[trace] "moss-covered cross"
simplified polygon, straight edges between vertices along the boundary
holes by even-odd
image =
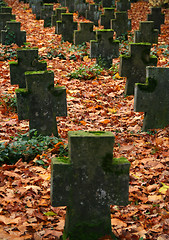
[[[91,42],[89,41],[96,38],[96,33],[97,32],[93,31],[93,23],[91,22],[80,22],[80,28],[79,30],[75,30],[74,33],[74,44],[77,45],[81,44],[85,42]]]
[[[101,13],[102,13],[99,9],[99,4],[91,4],[90,3],[89,8],[90,9],[86,10],[86,19],[88,19],[93,22],[95,26],[98,26],[98,21],[100,18]]]
[[[26,85],[26,89],[16,89],[17,101],[17,106],[18,116],[19,120],[29,119],[29,130],[36,129],[39,134],[47,136],[51,136],[52,134],[56,136],[58,135],[57,128],[56,120],[56,116],[66,116],[67,112],[66,97],[66,91],[65,87],[54,87],[54,73],[51,71],[39,71],[35,72],[31,71],[25,73]]]
[[[67,9],[65,8],[56,8],[53,15],[51,17],[51,24],[52,26],[56,26],[56,21],[61,21],[61,15],[62,13],[66,13]]]
[[[55,32],[57,34],[62,34],[62,38],[64,41],[68,41],[73,43],[74,34],[74,30],[78,29],[77,28],[77,22],[74,22],[73,19],[73,13],[62,13],[61,16],[62,20],[60,21],[56,21],[56,25]]]
[[[39,62],[38,59],[38,49],[28,48],[20,48],[22,49],[17,49],[17,56],[18,62],[11,62],[9,63],[10,67],[10,80],[12,85],[16,84],[19,85],[19,88],[26,88],[25,73],[27,71],[43,71],[47,69],[47,63],[43,61]]]
[[[131,7],[131,4],[129,0],[118,0],[116,3],[116,7],[117,11],[121,12],[122,11],[126,11],[127,13],[127,9],[128,11]]]
[[[143,130],[145,131],[150,129],[166,127],[169,123],[169,68],[159,67],[147,67],[146,70],[146,82],[145,84],[137,83],[135,86],[134,108],[135,112],[145,112],[143,126]]]
[[[159,33],[158,29],[154,29],[154,22],[152,21],[144,21],[140,22],[139,26],[139,30],[136,30],[134,33],[134,43],[147,42],[152,44],[155,43],[157,44],[158,42],[158,33]]]
[[[13,15],[9,12],[0,12],[0,34],[2,29],[3,30],[4,30],[6,25],[6,22],[11,20],[15,20],[15,15]],[[5,9],[7,8],[2,8]],[[1,42],[1,38],[0,40]]]
[[[113,39],[113,37],[114,31],[109,29],[105,29],[101,30],[97,30],[96,33],[96,40],[91,40],[90,43],[90,57],[92,58],[96,58],[96,63],[106,68],[110,68],[112,65],[112,59],[114,58],[118,58],[119,54],[119,41]]]
[[[7,21],[6,23],[6,27],[5,27],[6,29],[1,31],[1,36],[2,44],[4,45],[8,45],[12,43],[16,43],[19,46],[23,45],[26,41],[26,31],[22,31],[20,30],[21,24],[20,22],[12,21]],[[11,37],[12,36],[14,37]]]
[[[63,206],[67,206],[67,209],[65,225],[63,236],[63,240],[96,240],[105,235],[112,235],[110,211],[110,204],[120,205],[124,205],[128,204],[129,172],[130,163],[124,158],[117,160],[113,159],[114,135],[110,132],[90,132],[76,131],[68,133],[69,158],[55,158],[52,160],[51,179],[51,202],[53,207]]]
[[[154,21],[154,28],[159,30],[159,33],[161,33],[161,24],[164,24],[165,16],[165,14],[161,12],[161,7],[151,7],[151,13],[147,15],[147,20],[150,21]]]
[[[115,9],[116,8],[111,8],[111,7],[109,8],[104,8],[104,12],[105,13],[101,14],[100,19],[100,24],[104,26],[104,29],[111,29],[111,25],[110,23],[111,19],[114,19],[115,17],[114,13]]]
[[[111,19],[111,29],[113,29],[116,33],[116,37],[121,37],[119,36],[125,35],[127,39],[127,34],[131,29],[131,19],[128,19],[128,13],[123,11],[124,12],[116,12],[115,15],[115,19]]]
[[[145,83],[146,73],[146,66],[156,66],[157,64],[157,57],[153,55],[151,57],[150,54],[151,44],[149,43],[131,43],[129,46],[129,55],[121,55],[120,58],[119,75],[123,77],[126,77],[125,94],[128,95],[134,95],[134,89],[135,83]]]

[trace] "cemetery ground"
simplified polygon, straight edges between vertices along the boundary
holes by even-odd
[[[24,239],[59,239],[62,234],[66,210],[65,206],[57,208],[51,207],[50,200],[50,168],[51,158],[60,154],[66,155],[67,146],[67,132],[76,130],[93,131],[110,131],[114,133],[115,137],[114,158],[126,157],[131,163],[130,173],[129,206],[111,206],[111,220],[113,233],[120,239],[130,239],[134,240],[149,239],[156,239],[160,240],[169,239],[169,127],[145,132],[141,131],[143,120],[143,113],[134,112],[133,107],[134,97],[124,95],[125,79],[120,77],[118,73],[118,67],[119,59],[114,60],[113,67],[108,71],[95,66],[95,60],[91,60],[88,56],[89,52],[89,45],[77,47],[67,42],[61,42],[61,36],[54,34],[54,28],[43,28],[43,20],[36,20],[28,5],[21,2],[7,0],[8,5],[13,8],[13,14],[16,14],[16,20],[21,22],[21,29],[26,31],[28,47],[39,47],[39,58],[47,61],[48,70],[54,71],[56,84],[67,87],[67,95],[68,117],[58,117],[58,131],[62,141],[51,146],[42,153],[37,155],[29,162],[29,155],[25,154],[25,162],[20,159],[13,165],[1,164],[0,171],[0,239],[14,239],[19,240]],[[10,84],[9,62],[16,59],[16,44],[8,46],[0,46],[0,133],[0,144],[5,141],[6,147],[18,134],[25,134],[28,130],[28,120],[19,121],[15,109],[15,102],[14,91],[19,86]],[[158,56],[158,66],[168,67],[169,55],[169,9],[162,9],[166,14],[166,19],[159,36],[159,44],[153,46],[152,50],[154,54]],[[140,21],[146,20],[146,16],[149,11],[147,2],[133,3],[128,16],[132,19],[132,31],[138,29]],[[127,51],[127,41],[121,44],[121,51]],[[82,18],[78,19],[75,13],[74,18],[78,21],[87,21]],[[110,239],[108,235],[101,239]],[[29,153],[29,144],[27,149]]]

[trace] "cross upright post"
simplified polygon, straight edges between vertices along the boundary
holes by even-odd
[[[17,56],[18,62],[11,62],[9,63],[10,67],[10,80],[12,85],[18,84],[19,86],[19,88],[26,88],[25,72],[28,71],[43,71],[47,69],[47,63],[43,61],[39,62],[38,59],[38,49],[23,48],[21,49],[17,49]]]
[[[92,58],[96,58],[96,63],[106,68],[110,68],[112,65],[112,59],[114,58],[118,58],[119,54],[119,41],[113,39],[114,31],[109,29],[102,29],[104,30],[100,30],[96,31],[96,40],[91,40],[90,43],[90,57]]]
[[[66,116],[67,112],[66,99],[66,91],[65,87],[54,87],[54,73],[51,71],[39,71],[35,72],[25,72],[26,84],[26,89],[16,89],[17,101],[18,120],[22,120],[29,119],[29,130],[36,129],[39,134],[49,136],[53,135],[58,136],[57,126],[56,121],[56,116]]]
[[[56,25],[55,32],[57,34],[62,34],[62,37],[64,41],[68,41],[72,43],[73,43],[74,34],[74,30],[78,29],[77,28],[77,22],[74,22],[73,19],[73,14],[71,13],[62,13],[61,16],[62,20],[60,21],[56,21]]]
[[[73,132],[69,132],[68,135],[69,159],[55,158],[52,160],[51,173],[51,202],[53,207],[63,206],[67,206],[65,225],[63,236],[63,240],[97,240],[101,237],[108,235],[112,236],[110,210],[110,204],[121,205],[128,205],[129,173],[130,163],[124,158],[120,161],[113,159],[114,135],[110,132],[90,132],[77,131]]]
[[[136,83],[135,86],[134,109],[137,112],[144,112],[144,118],[142,131],[146,131],[150,129],[161,128],[162,128],[166,127],[169,123],[169,68],[159,67],[147,67],[146,70],[146,84]]]
[[[62,13],[66,13],[67,9],[65,8],[56,8],[54,13],[55,14],[51,16],[51,24],[52,26],[56,26],[56,21],[61,21],[61,15]]]
[[[151,57],[150,54],[151,44],[149,43],[131,43],[129,46],[129,55],[121,55],[120,58],[119,75],[122,77],[126,77],[125,94],[128,95],[134,95],[134,89],[135,83],[145,83],[146,71],[146,66],[156,66],[157,64],[157,57],[153,55]]]
[[[98,26],[98,22],[101,14],[101,11],[99,9],[99,4],[91,4],[90,3],[89,8],[90,9],[86,10],[86,18],[93,22],[94,24],[94,25]]]
[[[104,26],[104,29],[111,29],[111,19],[114,19],[115,17],[114,12],[115,8],[104,8],[104,12],[105,13],[101,14],[100,19],[100,24]]]
[[[43,19],[44,21],[44,27],[50,27],[51,25],[51,19],[52,15],[54,12],[53,8],[53,4],[44,4],[40,11],[40,19]]]
[[[131,7],[131,5],[129,0],[118,0],[116,3],[116,7],[117,11],[121,12],[122,11],[126,11],[130,9]]]

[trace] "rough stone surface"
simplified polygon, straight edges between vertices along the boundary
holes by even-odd
[[[126,11],[130,9],[131,7],[130,1],[126,0],[120,0],[116,2],[116,7],[117,11],[121,12],[122,11]]]
[[[12,85],[17,84],[19,85],[19,88],[26,88],[25,73],[27,71],[43,71],[47,69],[47,63],[45,62],[39,62],[38,59],[38,49],[24,48],[22,49],[18,49],[17,52],[17,56],[18,62],[10,62],[10,80]]]
[[[74,4],[74,0],[65,0],[65,6],[68,7],[69,11],[69,12],[73,13],[75,11]]]
[[[138,83],[135,86],[134,108],[135,112],[145,112],[143,126],[143,130],[145,131],[150,129],[161,128],[166,127],[169,123],[169,68],[159,67],[147,67],[146,72],[146,84],[142,84]]]
[[[3,6],[5,7],[0,7],[0,13],[10,13],[12,16],[12,8],[11,7]]]
[[[43,19],[44,21],[44,27],[50,27],[51,25],[51,19],[53,12],[54,14],[53,8],[53,4],[44,4],[40,11],[40,19]]]
[[[4,13],[6,12],[1,12],[0,15],[0,33],[1,35],[1,30],[4,30],[6,25],[6,22],[11,20],[15,20],[15,15],[13,15],[9,12]],[[1,38],[0,40],[1,42]],[[1,9],[2,11],[2,8]]]
[[[12,21],[7,21],[6,24],[5,30],[2,30],[1,33],[1,41],[3,45],[8,45],[12,43],[16,43],[19,46],[23,45],[26,41],[26,31],[21,31],[20,28],[21,23],[20,22]]]
[[[159,31],[158,29],[154,29],[154,22],[152,21],[143,21],[145,22],[140,22],[139,30],[136,30],[134,33],[134,43],[145,42],[143,43],[148,42],[152,44],[155,43],[157,44],[158,42],[158,35]]]
[[[32,2],[29,3],[31,8],[32,8],[32,13],[35,14],[36,14],[36,19],[39,20],[40,18],[40,12],[43,5],[43,0],[29,0]]]
[[[55,14],[51,16],[51,24],[52,26],[56,26],[56,21],[61,21],[61,15],[62,13],[66,13],[67,9],[65,8],[56,8],[54,13]]]
[[[90,40],[95,39],[96,39],[96,33],[97,32],[93,31],[93,23],[87,22],[88,23],[84,22],[80,22],[80,30],[75,30],[74,33],[74,44],[77,45],[81,44],[85,42],[90,42]]]
[[[65,87],[54,87],[54,73],[51,71],[40,71],[34,72],[25,72],[26,85],[26,89],[16,89],[17,100],[17,104],[18,118],[20,120],[29,119],[29,130],[36,129],[39,134],[49,136],[53,135],[58,136],[57,126],[56,121],[56,116],[66,116],[67,112],[66,101],[66,91]]]
[[[114,31],[109,29],[103,29],[105,30],[100,30],[96,31],[96,40],[91,40],[90,43],[90,57],[92,58],[96,58],[96,63],[106,68],[110,68],[112,65],[112,59],[114,58],[118,58],[119,54],[119,41],[114,41],[113,39]]]
[[[90,4],[89,6],[89,10],[86,10],[86,19],[88,19],[94,23],[94,25],[98,26],[98,21],[100,18],[102,12],[99,10],[99,5],[97,4]]]
[[[100,24],[104,26],[104,29],[111,29],[111,19],[114,19],[115,17],[114,12],[115,8],[104,8],[104,12],[100,17]]]
[[[62,13],[61,16],[62,20],[61,21],[57,21],[56,24],[55,33],[58,34],[62,34],[62,38],[64,41],[68,41],[73,43],[74,35],[74,30],[78,29],[77,28],[77,22],[73,22],[73,14],[71,13]]]
[[[74,10],[78,12],[79,16],[84,16],[85,17],[86,10],[90,9],[89,8],[89,3],[86,2],[86,0],[74,0]]]
[[[128,19],[128,13],[126,12],[115,12],[115,19],[111,19],[111,29],[113,29],[116,33],[116,38],[120,37],[121,36],[125,36],[125,38],[127,38],[127,34],[131,29],[131,19]]]
[[[161,11],[161,8],[160,7],[156,8],[158,7],[154,8],[156,7],[152,8],[151,7],[151,12],[152,13],[148,14],[147,19],[149,21],[154,21],[154,28],[159,30],[159,33],[161,33],[161,24],[164,24],[165,14],[164,15]]]
[[[125,94],[128,95],[133,95],[134,93],[134,89],[135,83],[145,83],[146,73],[146,66],[156,66],[157,64],[157,57],[155,56],[150,56],[151,43],[133,43],[129,45],[129,55],[124,55],[120,56],[120,60],[119,75],[127,78],[126,83],[125,90]]]
[[[61,206],[67,206],[66,221],[63,235],[63,239],[76,240],[96,240],[105,235],[112,235],[111,227],[110,208],[110,204],[120,205],[124,205],[128,204],[129,172],[130,163],[125,159],[118,161],[113,159],[113,153],[114,137],[111,132],[90,132],[77,131],[68,133],[69,158],[66,164],[62,159],[56,158],[52,160],[51,173],[51,198],[52,206],[56,207]]]
[[[110,8],[108,7],[114,7],[115,5],[115,0],[103,0],[101,1],[102,3],[103,8],[108,8],[106,7]]]

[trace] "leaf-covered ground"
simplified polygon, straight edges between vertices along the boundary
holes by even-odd
[[[129,198],[130,204],[125,207],[111,206],[112,231],[121,239],[131,239],[135,240],[142,239],[169,239],[169,127],[148,132],[141,132],[143,120],[143,113],[137,113],[133,111],[133,96],[124,97],[125,78],[120,78],[118,74],[118,67],[119,59],[115,59],[113,67],[110,71],[103,70],[97,78],[91,72],[91,79],[71,79],[67,75],[81,67],[89,68],[96,62],[88,57],[89,51],[89,44],[85,47],[78,48],[66,42],[61,43],[61,36],[56,35],[54,27],[43,29],[43,20],[36,20],[28,4],[24,4],[17,1],[6,0],[7,4],[12,7],[17,21],[21,21],[22,30],[26,30],[28,47],[38,47],[40,58],[47,61],[48,69],[55,72],[55,83],[67,87],[67,97],[68,117],[58,117],[58,130],[61,137],[67,142],[67,132],[75,130],[94,130],[113,131],[115,138],[114,157],[125,157],[131,162]],[[65,207],[53,208],[50,204],[50,162],[56,151],[50,149],[29,163],[19,160],[14,166],[3,165],[0,170],[0,239],[14,239],[18,240],[25,239],[58,239],[62,234],[66,209]],[[0,60],[0,134],[1,141],[10,142],[12,137],[28,130],[28,121],[18,121],[17,114],[7,105],[5,100],[12,97],[17,86],[10,86],[9,61],[16,59],[16,47],[14,43],[12,46],[0,46],[1,55]],[[163,9],[166,19],[159,37],[159,44],[153,46],[152,52],[158,56],[158,66],[168,67],[169,53],[169,10]],[[132,3],[129,16],[132,20],[132,32],[139,28],[139,21],[145,20],[150,10],[147,2]],[[37,158],[42,159],[48,163],[49,167],[45,169],[35,163]],[[125,42],[121,47],[121,51],[126,52],[129,44]],[[79,18],[74,13],[74,19],[78,21],[85,21],[85,19]],[[59,5],[55,4],[55,8]]]

